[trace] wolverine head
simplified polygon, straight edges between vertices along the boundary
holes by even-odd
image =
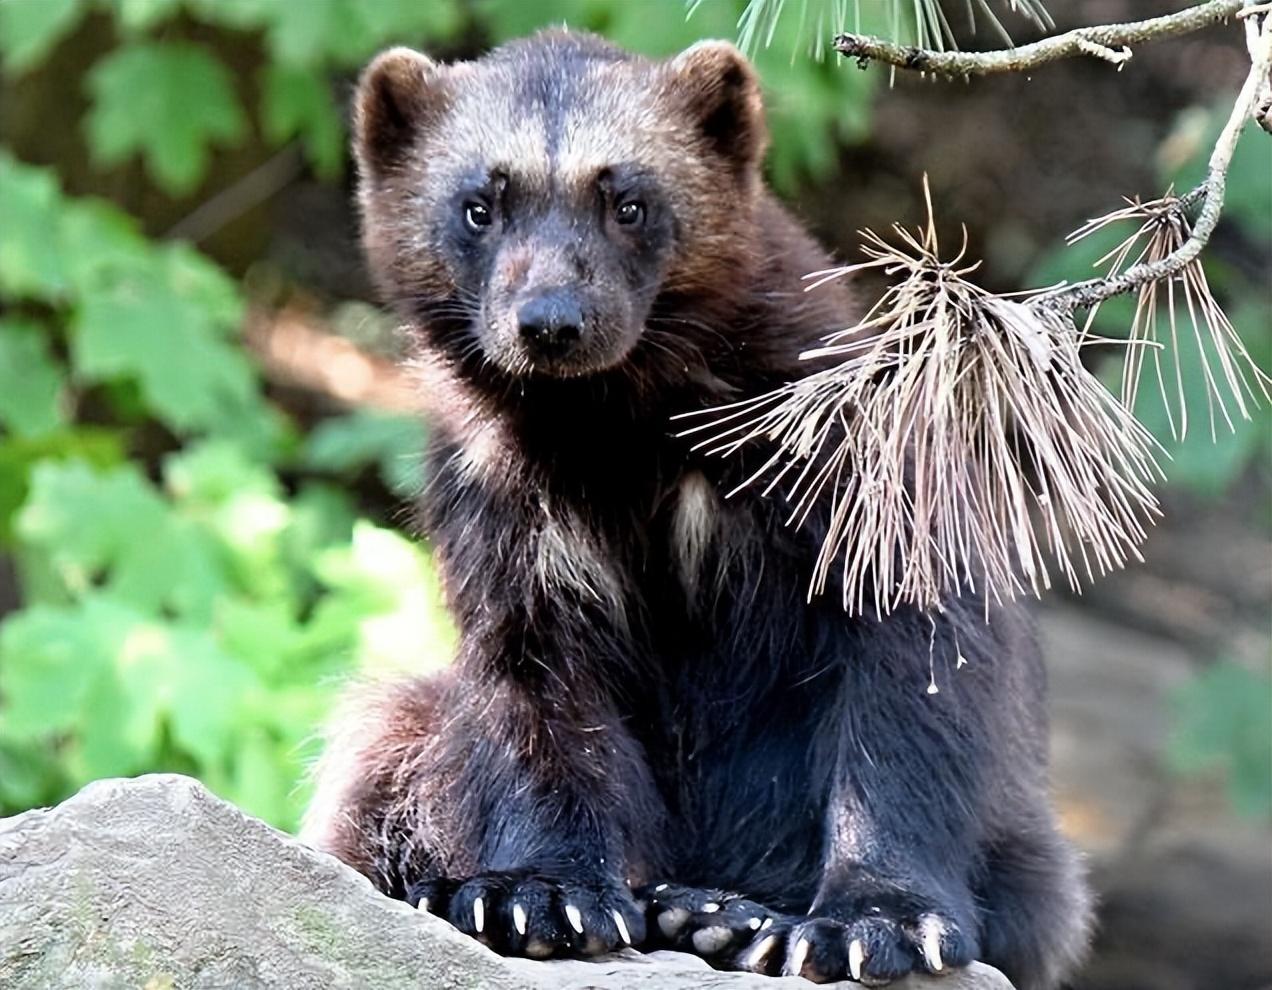
[[[366,250],[381,291],[427,342],[473,376],[568,378],[600,374],[625,364],[640,347],[658,300],[672,292],[686,297],[746,279],[743,230],[750,223],[766,137],[758,82],[747,60],[727,42],[702,42],[664,63],[633,56],[589,35],[557,31],[505,45],[480,60],[443,65],[407,48],[392,49],[378,56],[360,79],[355,108],[355,135]]]

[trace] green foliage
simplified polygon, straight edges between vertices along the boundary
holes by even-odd
[[[331,97],[327,80],[304,68],[277,63],[272,63],[265,68],[262,80],[262,122],[265,134],[275,144],[282,144],[294,137],[300,138],[310,159],[319,175],[329,178],[339,174],[344,161],[344,134],[339,118],[331,112]]]
[[[403,489],[419,487],[420,427],[399,418],[361,413],[330,421],[300,448],[285,417],[269,403],[238,335],[244,308],[238,285],[191,246],[147,241],[128,217],[103,202],[66,198],[51,174],[0,155],[0,186],[9,218],[0,247],[0,405],[0,533],[18,568],[24,607],[0,622],[0,814],[60,798],[92,778],[160,769],[194,772],[225,796],[280,826],[294,826],[303,798],[303,761],[339,676],[359,669],[414,666],[449,655],[451,635],[424,552],[404,537],[359,518],[349,497],[319,478],[374,465]],[[124,452],[166,434],[185,446],[154,461],[161,484]],[[98,422],[78,421],[87,406]]]
[[[228,68],[210,48],[183,40],[150,38],[179,17],[202,23],[206,28],[261,32],[268,57],[261,80],[259,114],[262,133],[275,146],[298,137],[319,175],[333,177],[344,166],[344,112],[327,76],[334,70],[353,69],[385,45],[400,43],[427,46],[453,38],[466,26],[460,0],[394,3],[347,0],[0,0],[0,54],[6,74],[15,75],[33,69],[92,8],[109,14],[125,44],[110,51],[86,74],[91,106],[83,125],[96,163],[109,168],[139,158],[156,184],[171,196],[189,195],[205,179],[215,148],[239,146],[249,133],[247,108]]]
[[[247,126],[234,92],[232,78],[224,65],[202,48],[185,42],[138,43],[119,49],[98,63],[87,78],[94,105],[86,121],[91,148],[100,165],[114,166],[140,153],[156,183],[172,194],[183,194],[195,189],[205,173],[212,144],[238,142]]]
[[[748,0],[709,0],[687,6],[683,0],[643,0],[626,4],[607,0],[548,0],[530,5],[517,0],[481,0],[471,9],[456,0],[369,3],[353,0],[0,0],[0,49],[8,73],[27,71],[94,5],[110,13],[127,43],[106,55],[87,75],[91,107],[84,126],[96,162],[112,167],[138,157],[156,183],[172,196],[188,195],[204,180],[215,148],[239,145],[248,133],[248,115],[227,68],[209,48],[180,40],[152,40],[149,36],[180,15],[219,29],[260,31],[269,58],[261,74],[258,114],[261,132],[273,146],[298,139],[319,175],[333,177],[343,165],[345,132],[342,109],[328,77],[331,71],[353,69],[385,45],[403,43],[432,48],[469,32],[498,41],[562,23],[601,31],[619,44],[653,56],[667,56],[705,37],[737,37]],[[775,17],[762,45],[751,51],[769,93],[773,138],[770,167],[775,184],[790,191],[801,177],[829,175],[838,143],[861,140],[868,125],[868,102],[877,74],[849,70],[826,55],[830,36],[841,26],[839,14],[810,19],[806,8],[803,15]],[[891,5],[857,4],[851,19],[853,29],[886,31],[893,27]]]
[[[256,376],[234,339],[243,315],[236,284],[205,258],[183,244],[150,245],[125,215],[102,202],[64,200],[50,173],[20,164],[0,151],[0,195],[13,220],[0,244],[0,289],[10,298],[43,300],[57,314],[55,321],[68,338],[72,375],[78,384],[135,384],[145,407],[175,433],[210,432],[233,434],[257,446],[280,442],[281,425],[262,401]],[[13,325],[0,353],[20,348],[38,360],[35,324]],[[23,383],[26,389],[50,389],[57,371],[44,363]],[[29,416],[50,416],[33,409]]]
[[[1230,798],[1238,810],[1253,817],[1272,817],[1272,669],[1254,670],[1234,662],[1219,662],[1177,690],[1174,700],[1177,719],[1168,750],[1172,765],[1182,773],[1218,769],[1224,773]]]
[[[370,411],[357,411],[347,416],[330,419],[317,426],[307,439],[301,451],[302,462],[311,469],[350,475],[370,465],[375,465],[381,479],[390,490],[404,497],[417,495],[423,485],[422,462],[424,439],[420,421],[412,417],[387,415]]]
[[[84,4],[79,0],[0,0],[0,50],[4,55],[6,72],[19,73],[38,63],[58,40],[73,27],[84,11]]]
[[[61,292],[67,286],[59,236],[50,236],[50,230],[55,231],[61,216],[60,197],[56,181],[49,172],[21,167],[0,149],[0,216],[4,217],[4,237],[0,239],[0,291],[9,297],[50,296]]]
[[[175,431],[213,430],[242,421],[244,407],[260,404],[252,371],[242,350],[230,344],[242,315],[234,284],[198,254],[180,244],[156,249],[138,265],[119,267],[84,297],[71,322],[72,359],[78,374],[89,380],[135,379],[146,407]]]
[[[37,436],[57,428],[64,420],[63,397],[66,377],[50,355],[47,341],[39,325],[33,322],[0,319],[0,423],[15,436]]]
[[[0,626],[0,740],[11,754],[27,747],[57,752],[58,785],[72,787],[92,778],[160,767],[195,770],[221,792],[271,820],[291,825],[299,808],[291,791],[300,774],[301,744],[328,703],[331,677],[349,669],[363,639],[408,608],[414,634],[403,643],[428,642],[429,616],[441,617],[422,552],[398,534],[357,521],[347,500],[328,489],[311,486],[301,498],[287,499],[274,473],[225,441],[206,441],[165,459],[163,489],[153,486],[133,464],[100,470],[79,462],[40,464],[16,528],[23,546],[51,572],[44,598]],[[0,779],[0,801],[20,802],[32,796],[10,792]],[[435,634],[443,645],[449,635],[439,625]],[[268,774],[272,786],[261,787],[259,772]],[[356,552],[369,541],[378,552]]]

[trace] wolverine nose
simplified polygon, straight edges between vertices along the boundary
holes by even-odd
[[[559,357],[569,351],[581,336],[583,319],[582,309],[575,293],[567,289],[555,289],[540,293],[521,305],[517,312],[520,336],[532,350],[545,357]]]

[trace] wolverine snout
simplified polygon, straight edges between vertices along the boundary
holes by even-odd
[[[516,314],[519,334],[527,349],[535,356],[545,358],[559,358],[568,354],[582,338],[584,314],[577,292],[566,286],[536,292],[520,305]]]

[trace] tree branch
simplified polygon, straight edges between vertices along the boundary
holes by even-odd
[[[1251,68],[1210,157],[1206,177],[1199,186],[1181,198],[1180,204],[1185,207],[1199,200],[1201,205],[1190,236],[1175,252],[1157,261],[1138,264],[1118,275],[1092,279],[1050,291],[1035,297],[1032,305],[1056,312],[1069,313],[1078,308],[1088,308],[1113,296],[1132,291],[1146,283],[1171,277],[1196,259],[1208,242],[1218,221],[1224,199],[1227,173],[1241,131],[1248,121],[1259,114],[1272,65],[1272,18],[1265,19],[1261,30],[1255,29],[1249,40],[1252,61]],[[1247,21],[1247,31],[1256,22],[1250,17]]]
[[[841,34],[834,39],[833,46],[841,55],[856,58],[863,69],[872,59],[901,68],[944,76],[959,77],[1026,71],[1060,59],[1085,56],[1099,58],[1119,66],[1131,57],[1130,44],[1187,34],[1233,16],[1242,8],[1244,0],[1209,0],[1179,12],[1142,21],[1080,28],[1021,47],[985,52],[938,51],[896,44],[873,36]]]

